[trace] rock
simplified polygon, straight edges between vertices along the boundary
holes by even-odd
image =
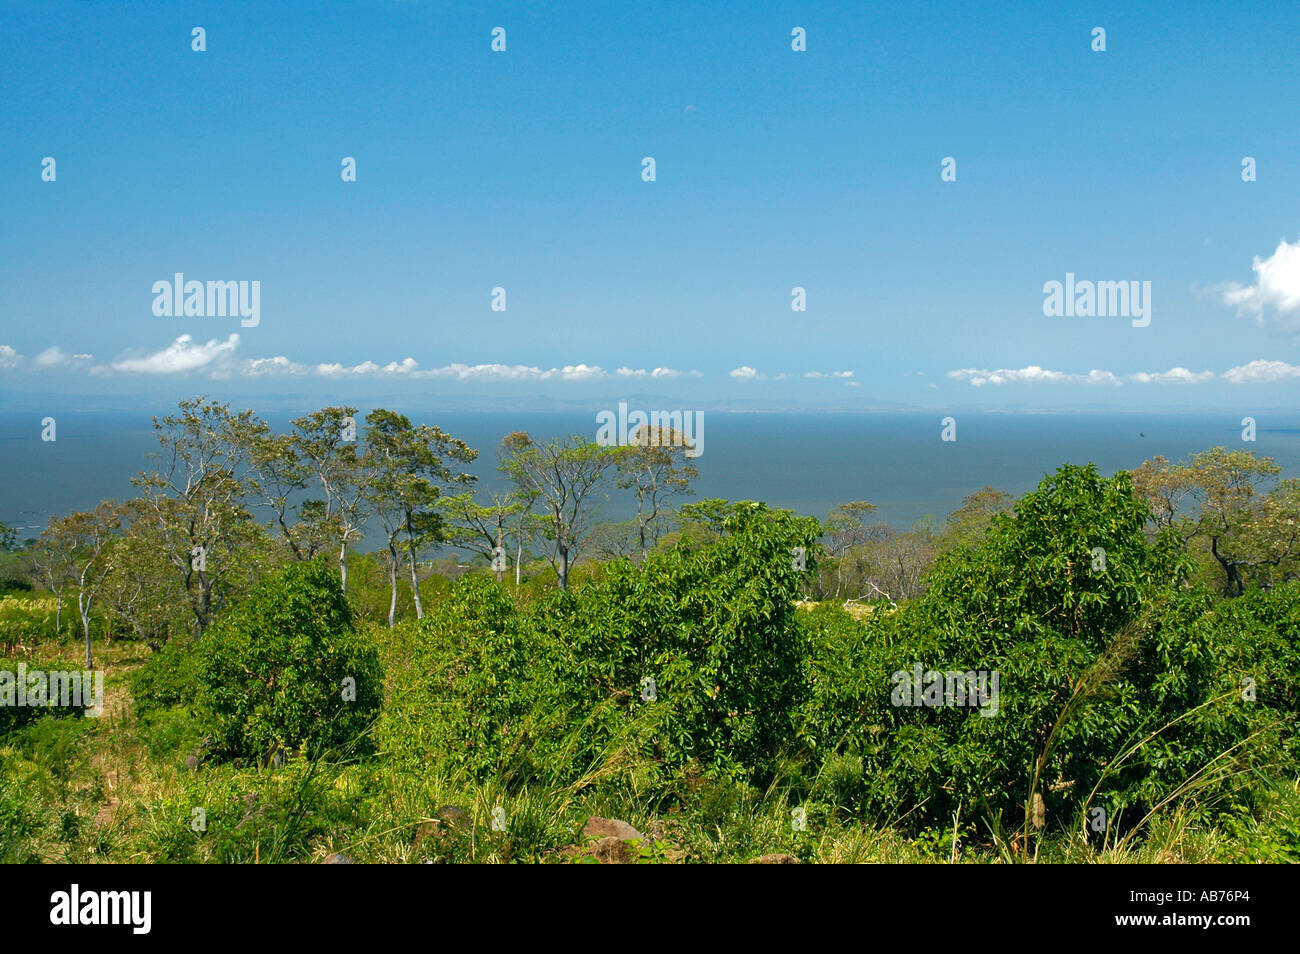
[[[766,854],[750,861],[749,864],[799,864],[798,859],[793,855],[781,853],[775,853],[771,854]]]
[[[599,839],[589,848],[589,854],[602,864],[632,864],[636,862],[637,853],[630,841],[613,836],[606,836]]]
[[[329,853],[323,860],[322,864],[354,864],[353,860],[347,856],[340,853]]]
[[[604,818],[597,816],[591,816],[584,827],[582,834],[589,838],[605,839],[611,837],[621,840],[639,840],[645,837],[642,833],[629,824],[621,820]]]

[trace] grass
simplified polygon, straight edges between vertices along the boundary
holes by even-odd
[[[968,814],[914,838],[846,816],[827,800],[806,803],[806,830],[794,831],[791,802],[778,781],[765,793],[735,782],[686,777],[677,798],[651,805],[638,785],[637,766],[611,760],[578,785],[508,789],[498,781],[475,783],[442,772],[401,770],[381,752],[363,762],[295,760],[278,769],[202,764],[192,771],[185,762],[199,740],[184,708],[163,710],[144,720],[135,712],[128,676],[148,658],[149,648],[129,641],[94,646],[97,664],[106,670],[105,712],[101,718],[40,719],[0,739],[0,860],[28,862],[319,862],[335,852],[358,862],[567,863],[585,858],[587,842],[580,833],[589,815],[622,818],[650,837],[637,858],[645,863],[704,862],[743,863],[768,854],[789,854],[803,862],[977,864],[1023,860],[998,840],[987,822]],[[1054,863],[1192,863],[1295,859],[1300,841],[1300,787],[1295,781],[1263,784],[1264,797],[1232,814],[1222,827],[1209,829],[1175,805],[1146,820],[1142,839],[1087,844],[1080,833],[1052,833],[1039,840],[1036,861]],[[32,651],[79,668],[82,649],[75,641],[45,641]],[[447,805],[464,810],[464,824],[447,822]],[[506,831],[493,830],[493,809],[505,811]]]

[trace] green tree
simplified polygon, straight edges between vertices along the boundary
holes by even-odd
[[[570,569],[578,557],[590,531],[590,497],[604,482],[611,467],[617,464],[619,448],[604,447],[577,435],[565,440],[534,441],[525,433],[520,432],[509,436],[505,442],[502,465],[515,487],[522,493],[538,501],[543,510],[537,525],[549,546],[548,559],[556,572],[559,589],[564,590],[568,585]]]
[[[991,524],[994,517],[1011,509],[1015,502],[1011,495],[987,486],[962,498],[962,506],[948,515],[943,530],[941,541],[944,549],[960,546],[972,546],[978,543]]]
[[[370,512],[368,508],[369,491],[376,476],[366,468],[372,462],[357,452],[355,408],[348,406],[331,406],[293,420],[293,437],[299,457],[308,463],[324,497],[324,506],[310,512],[318,526],[317,537],[331,536],[338,549],[338,566],[342,591],[347,592],[347,553],[349,545],[363,537]]]
[[[391,594],[388,621],[390,627],[394,625],[397,599],[398,542],[403,536],[417,618],[423,617],[417,569],[419,553],[429,545],[447,540],[443,516],[436,508],[447,486],[466,486],[474,481],[472,474],[456,471],[455,465],[472,463],[478,452],[437,428],[426,425],[414,426],[406,416],[384,409],[376,409],[366,416],[365,466],[369,476],[368,501],[384,527],[390,559]]]
[[[875,505],[865,501],[855,501],[840,505],[831,510],[823,526],[823,544],[828,558],[825,562],[833,574],[834,584],[830,594],[834,599],[840,599],[849,580],[853,579],[857,584],[867,583],[871,565],[870,557],[871,545],[884,543],[893,533],[887,525],[879,522],[868,524],[868,520],[876,511]]]
[[[488,493],[485,504],[478,502],[471,493],[443,499],[442,509],[447,518],[449,544],[480,554],[490,561],[498,583],[503,579],[506,563],[506,534],[512,520],[521,515],[527,503],[516,493]]]
[[[56,636],[62,632],[62,609],[65,590],[76,581],[74,554],[64,540],[58,540],[48,527],[31,548],[31,557],[42,583],[55,595],[56,603],[55,632]]]
[[[641,557],[643,561],[661,536],[659,517],[671,497],[691,494],[690,483],[699,477],[698,469],[688,462],[688,452],[693,448],[685,436],[672,427],[664,428],[642,425],[630,436],[628,445],[619,449],[615,482],[619,489],[632,489],[637,501],[636,520]]]
[[[153,420],[160,450],[152,456],[156,466],[132,480],[141,489],[146,512],[157,533],[155,538],[161,550],[158,555],[178,577],[190,611],[195,632],[199,634],[209,625],[216,610],[230,597],[239,592],[256,567],[262,534],[245,502],[250,490],[245,480],[248,460],[249,435],[259,423],[251,411],[232,413],[228,405],[202,397],[179,402],[179,413]]]
[[[1186,544],[1203,541],[1222,574],[1222,588],[1227,595],[1240,596],[1252,578],[1258,582],[1292,578],[1300,555],[1300,485],[1294,480],[1278,480],[1281,469],[1272,458],[1261,458],[1249,451],[1232,451],[1219,446],[1195,455],[1184,464],[1171,464],[1161,456],[1147,461],[1132,474],[1136,489],[1151,505],[1155,527],[1172,527]]]

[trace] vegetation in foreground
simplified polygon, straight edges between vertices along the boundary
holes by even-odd
[[[910,541],[867,524],[869,503],[840,507],[825,523],[751,502],[706,501],[683,507],[673,531],[638,522],[630,556],[579,562],[581,513],[535,514],[518,500],[502,501],[484,536],[491,543],[513,525],[544,549],[551,534],[568,533],[566,554],[550,549],[553,584],[516,554],[513,582],[485,544],[483,565],[449,580],[410,557],[434,538],[463,539],[492,507],[432,492],[391,521],[410,549],[380,560],[348,552],[346,532],[308,503],[278,511],[281,544],[227,513],[228,548],[203,545],[208,569],[172,578],[167,560],[150,573],[139,539],[162,545],[177,528],[160,518],[194,504],[160,495],[153,521],[109,523],[99,539],[80,514],[77,534],[21,547],[9,540],[7,567],[31,557],[0,604],[0,671],[78,669],[90,658],[108,674],[103,715],[87,719],[66,707],[0,707],[0,860],[77,862],[510,861],[1256,862],[1300,860],[1300,763],[1294,719],[1300,702],[1300,582],[1294,579],[1290,482],[1262,490],[1272,463],[1217,449],[1178,466],[1159,460],[1111,477],[1066,465],[1017,502],[986,489],[939,527],[913,528]],[[571,479],[596,478],[595,464],[642,472],[599,448],[539,446],[514,434],[503,456],[519,492],[546,499],[539,476],[564,464]],[[911,672],[997,674],[996,693],[963,705],[941,691],[917,705],[898,685]],[[428,447],[453,441],[441,432],[413,445],[410,425],[378,416],[391,467],[406,452],[432,475]],[[78,571],[78,620],[64,615],[58,576],[38,580],[62,553]],[[137,573],[138,598],[119,592],[128,568]],[[411,574],[403,589],[393,570],[404,556]],[[186,597],[149,603],[172,586]]]

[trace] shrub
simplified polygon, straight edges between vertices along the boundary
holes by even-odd
[[[834,755],[862,757],[863,771],[855,804],[886,824],[906,814],[913,827],[950,822],[959,804],[1019,829],[1032,790],[1042,797],[1046,818],[1057,827],[1079,826],[1084,808],[1099,807],[1131,824],[1169,797],[1193,796],[1208,806],[1248,767],[1266,768],[1277,762],[1284,714],[1296,704],[1294,637],[1300,629],[1300,604],[1293,589],[1214,607],[1208,595],[1183,584],[1187,565],[1169,537],[1146,537],[1147,505],[1134,497],[1127,473],[1102,479],[1093,467],[1065,466],[1018,502],[1014,514],[999,515],[979,546],[946,554],[931,572],[927,594],[895,613],[876,612],[857,626],[836,609],[808,614],[814,649],[801,734],[823,761]],[[999,672],[998,714],[988,718],[964,708],[892,706],[891,673],[911,671],[917,662],[926,671]],[[1260,699],[1252,710],[1233,690],[1246,670],[1259,672]],[[844,792],[843,763],[837,763],[836,789]]]
[[[383,676],[373,639],[355,629],[336,575],[321,561],[287,565],[262,579],[247,598],[218,620],[203,637],[198,648],[196,713],[202,730],[212,737],[214,754],[243,759],[266,759],[278,751],[294,752],[306,747],[312,755],[327,749],[365,751],[369,744],[367,730],[381,704]],[[352,687],[354,698],[344,688]]]
[[[65,671],[68,667],[64,662],[0,656],[0,672],[5,674],[0,692],[0,737],[42,718],[70,718],[84,715],[85,707],[59,704],[61,700],[47,699],[44,704],[35,704],[30,697],[25,698],[26,704],[19,706],[18,679],[20,663],[25,667],[23,673],[28,679],[33,672]],[[50,687],[48,683],[43,691],[50,692]]]
[[[413,673],[395,680],[392,716],[385,719],[385,743],[413,758],[436,751],[481,777],[494,776],[511,785],[540,780],[567,784],[602,765],[638,772],[642,786],[695,760],[716,774],[763,780],[793,733],[793,714],[802,698],[805,633],[796,620],[794,605],[805,571],[795,569],[791,548],[811,547],[819,529],[816,521],[748,502],[728,505],[717,541],[697,548],[686,544],[652,555],[641,568],[620,560],[603,572],[516,610],[503,588],[482,574],[458,580],[447,600],[419,625]],[[655,700],[641,698],[644,679],[655,680]],[[663,770],[644,774],[648,762]]]
[[[148,717],[156,711],[182,705],[191,707],[196,697],[198,686],[198,654],[194,643],[188,638],[180,637],[168,641],[160,651],[151,654],[144,665],[134,671],[130,677],[131,689],[137,714]]]

